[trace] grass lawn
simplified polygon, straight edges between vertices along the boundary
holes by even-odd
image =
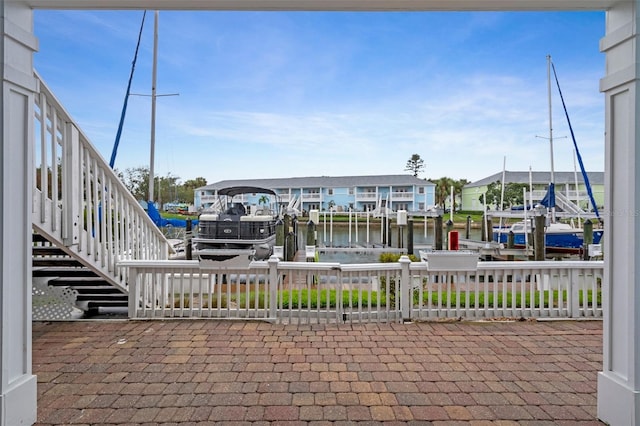
[[[567,291],[536,291],[532,294],[528,292],[506,293],[506,300],[501,292],[494,297],[493,291],[487,294],[481,293],[477,294],[476,304],[476,293],[470,292],[467,306],[467,293],[462,290],[459,301],[456,293],[449,294],[443,291],[440,295],[435,291],[430,294],[425,290],[422,296],[422,305],[441,306],[459,306],[463,308],[473,308],[477,306],[481,308],[548,308],[555,306],[560,297],[566,304],[567,298]],[[395,307],[395,294],[390,294],[388,298],[386,292],[366,291],[343,291],[341,298],[336,290],[305,290],[286,290],[278,293],[278,299],[282,304],[282,309],[299,309],[336,308],[340,302],[343,308],[355,307],[359,306],[386,307],[388,301],[391,307]],[[268,293],[260,292],[241,293],[238,299],[234,291],[228,296],[222,293],[220,308],[228,308],[230,300],[235,307],[243,309],[256,307],[263,308],[268,297]],[[579,302],[581,306],[585,303],[589,306],[601,306],[601,291],[594,292],[590,291],[585,292],[579,291]],[[418,306],[420,295],[416,289],[413,293],[413,305]],[[217,307],[217,294],[212,294],[213,307]],[[185,296],[183,308],[189,308],[189,298]],[[177,294],[175,307],[180,307],[180,298]],[[204,307],[209,308],[208,301],[203,299]]]

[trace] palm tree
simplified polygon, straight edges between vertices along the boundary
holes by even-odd
[[[442,177],[436,180],[432,180],[436,185],[435,200],[436,204],[442,207],[444,207],[446,199],[450,194],[450,189],[453,184],[455,188],[455,182],[453,179],[446,177]]]
[[[463,186],[469,183],[467,179],[456,180],[447,177],[443,177],[436,180],[429,179],[436,184],[435,202],[443,208],[447,199],[450,195],[451,191],[451,187],[453,186],[455,194],[461,194]],[[455,198],[453,201],[453,206],[455,211]]]

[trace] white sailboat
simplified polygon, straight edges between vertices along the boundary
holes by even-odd
[[[545,249],[547,253],[565,253],[576,254],[581,252],[584,248],[584,229],[580,227],[575,227],[571,224],[557,221],[555,189],[553,134],[552,109],[552,93],[551,86],[552,68],[557,81],[550,55],[547,55],[547,75],[549,130],[550,164],[550,181],[547,192],[540,204],[547,208],[547,223],[545,227]],[[508,229],[500,228],[494,234],[494,240],[506,244],[509,231],[514,233],[514,248],[524,248],[527,244],[527,234],[532,232],[532,221],[524,220],[511,225]],[[587,175],[582,166],[584,181],[597,214],[597,208],[592,197]],[[602,236],[602,230],[593,230],[593,244],[599,244]],[[574,153],[580,158],[572,131],[571,131],[574,144]],[[562,93],[558,84],[559,93],[562,99]],[[577,180],[576,178],[576,191],[578,191]],[[571,128],[569,118],[567,113],[567,119]],[[525,201],[525,213],[526,211],[526,199]],[[577,211],[580,208],[576,206]]]

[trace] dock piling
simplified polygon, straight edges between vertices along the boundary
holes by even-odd
[[[466,240],[470,239],[471,223],[471,217],[469,214],[466,218],[465,238]]]
[[[438,250],[442,250],[443,246],[443,217],[440,215],[435,218],[435,249]]]
[[[185,234],[186,240],[185,249],[186,259],[188,260],[192,260],[192,220],[187,218],[186,223]]]
[[[407,254],[409,255],[413,254],[414,250],[414,223],[412,218],[411,217],[408,221],[407,228]]]
[[[510,230],[507,236],[507,248],[509,249],[513,249],[515,244],[515,236],[514,231]],[[512,261],[514,260],[514,255],[511,254],[507,256],[507,260]]]
[[[583,224],[583,260],[590,260],[589,250],[589,246],[593,243],[593,224],[591,220],[587,219]]]
[[[543,211],[541,215],[541,210],[536,209],[534,236],[534,261],[543,261],[545,258],[545,231],[546,217]]]

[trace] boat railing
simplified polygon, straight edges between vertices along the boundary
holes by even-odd
[[[276,230],[276,222],[273,216],[268,216],[240,216],[238,221],[199,221],[199,227],[198,234],[194,241],[206,242],[208,240],[260,240],[265,239],[275,234]]]
[[[117,266],[117,262],[124,259],[136,260],[167,259],[170,249],[167,240],[107,163],[36,72],[40,92],[35,98],[34,161],[33,226],[55,244],[80,260],[97,273],[118,286],[126,287],[126,279]]]
[[[131,318],[190,318],[194,317],[256,319],[287,323],[397,322],[420,320],[502,320],[550,318],[602,318],[602,277],[604,265],[602,261],[523,262],[478,262],[475,267],[461,267],[455,262],[429,266],[429,262],[412,262],[404,255],[397,263],[350,264],[305,262],[285,262],[273,257],[266,261],[254,262],[242,268],[208,266],[204,268],[196,261],[124,261],[119,264],[128,270],[130,293],[129,314]]]

